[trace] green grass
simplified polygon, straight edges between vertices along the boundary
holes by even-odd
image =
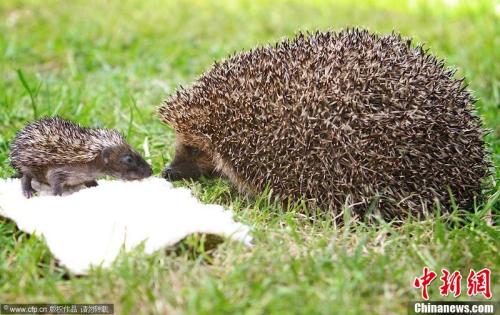
[[[27,1],[5,0],[0,2],[0,178],[14,173],[8,164],[9,141],[24,124],[37,116],[58,114],[86,125],[113,127],[121,130],[135,147],[142,149],[145,140],[149,145],[154,170],[157,174],[173,156],[173,132],[155,117],[155,107],[179,85],[187,85],[216,61],[229,54],[293,35],[297,30],[338,29],[349,26],[364,26],[373,31],[385,33],[394,30],[415,38],[459,70],[458,75],[465,76],[478,101],[477,107],[486,127],[493,130],[487,137],[498,179],[500,160],[500,39],[498,3],[483,1],[465,1],[452,6],[419,1],[408,2],[393,0],[355,2],[351,1],[247,1],[74,1]],[[308,221],[295,211],[287,212],[268,202],[265,196],[252,200],[239,197],[225,181],[203,181],[199,183],[187,183],[203,201],[221,203],[234,208],[237,218],[255,227],[255,248],[247,249],[229,241],[213,249],[205,248],[203,237],[190,237],[177,251],[144,256],[139,251],[121,257],[112,270],[95,270],[85,277],[68,277],[51,256],[43,241],[19,232],[11,221],[0,219],[0,302],[32,302],[115,303],[116,314],[181,313],[204,314],[232,313],[263,314],[303,313],[340,314],[405,314],[407,302],[419,299],[419,291],[412,288],[412,281],[426,265],[438,272],[442,267],[468,274],[469,268],[492,268],[494,301],[500,293],[500,236],[498,227],[499,193],[492,197],[487,205],[465,215],[430,215],[422,220],[371,223],[350,217],[342,227],[327,220]],[[430,288],[432,299],[440,299],[437,279]],[[463,290],[461,300],[469,299]]]

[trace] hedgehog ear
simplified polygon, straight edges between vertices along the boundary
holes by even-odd
[[[104,164],[107,165],[109,163],[111,152],[112,151],[110,147],[105,147],[101,152],[101,158]]]

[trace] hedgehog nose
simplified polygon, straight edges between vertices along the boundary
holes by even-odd
[[[168,168],[165,168],[162,174],[162,177],[170,181],[174,181],[178,179],[179,175],[179,173],[175,171],[170,167],[166,167]]]

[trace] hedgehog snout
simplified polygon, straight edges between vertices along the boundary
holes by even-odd
[[[198,166],[194,163],[190,163],[186,162],[187,163],[181,163],[179,164],[173,163],[166,167],[162,173],[162,176],[166,179],[170,181],[174,181],[184,179],[198,179],[202,174]]]
[[[181,179],[181,178],[180,174],[170,167],[166,167],[162,173],[162,177],[170,181],[175,181]]]
[[[139,174],[141,178],[146,178],[152,176],[152,170],[150,166],[149,165],[145,165],[140,171],[140,174]]]
[[[141,179],[149,177],[152,175],[152,169],[149,164],[147,164],[144,160],[143,163],[132,169],[128,172],[132,180],[137,179]]]

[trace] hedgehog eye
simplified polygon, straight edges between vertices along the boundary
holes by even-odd
[[[199,155],[201,152],[201,150],[195,147],[188,146],[187,149],[188,153],[192,156],[194,157]]]
[[[126,155],[124,156],[120,159],[122,163],[129,165],[132,165],[134,161],[132,157],[130,155]]]

